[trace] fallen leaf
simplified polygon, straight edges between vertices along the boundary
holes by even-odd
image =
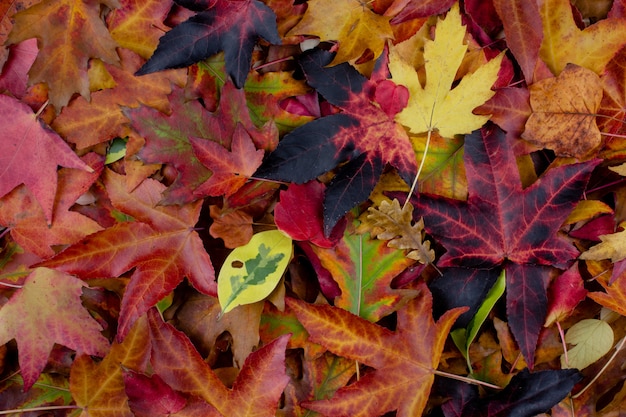
[[[283,336],[255,351],[247,358],[231,389],[226,388],[205,362],[185,335],[162,321],[156,312],[150,310],[149,317],[152,342],[152,355],[151,360],[155,373],[174,390],[200,397],[214,407],[224,416],[245,417],[253,415],[261,417],[275,417],[281,395],[289,380],[285,373],[284,359],[288,336]]]
[[[443,13],[451,7],[456,2],[453,0],[394,0],[384,14],[388,16],[393,16],[392,23],[395,24],[399,24],[418,17],[426,17]]]
[[[613,330],[609,324],[603,320],[591,319],[586,319],[578,322],[568,329],[565,335],[565,342],[574,346],[567,350],[567,355],[561,355],[561,366],[563,369],[568,368],[575,368],[582,370],[595,362],[605,355],[613,346],[614,337]]]
[[[393,34],[389,22],[390,18],[378,14],[371,10],[368,3],[363,3],[358,0],[339,0],[328,3],[322,0],[308,0],[305,14],[295,27],[288,32],[285,36],[304,35],[318,36],[323,41],[339,41],[339,50],[330,65],[334,65],[346,62],[354,63],[368,50],[374,53],[374,59],[380,55],[387,41],[393,39]]]
[[[85,283],[62,272],[44,268],[36,268],[26,278],[23,285],[0,310],[0,320],[3,324],[0,328],[0,346],[12,339],[16,339],[18,350],[21,374],[24,380],[24,391],[29,390],[44,369],[54,343],[62,344],[80,353],[102,357],[109,350],[109,343],[100,332],[102,328],[82,306],[80,298]]]
[[[548,78],[530,85],[530,100],[532,113],[526,123],[526,128],[521,137],[540,147],[554,150],[558,156],[572,156],[580,159],[589,154],[600,145],[601,135],[596,122],[596,115],[602,99],[602,85],[599,77],[590,70],[569,63],[556,78]]]
[[[264,156],[264,151],[256,148],[250,136],[241,124],[237,124],[231,142],[230,151],[220,144],[209,140],[193,137],[189,138],[193,149],[196,156],[201,163],[211,170],[212,174],[207,181],[194,190],[194,195],[199,197],[223,195],[227,197],[235,193],[254,173],[261,164]]]
[[[29,80],[31,84],[42,82],[48,83],[50,101],[58,111],[67,104],[74,93],[79,92],[87,101],[90,96],[89,82],[87,71],[90,58],[98,58],[113,65],[119,61],[116,51],[117,44],[111,37],[101,18],[101,9],[104,5],[112,10],[118,6],[117,0],[101,0],[90,2],[75,2],[70,0],[43,1],[13,15],[15,22],[7,40],[8,44],[14,44],[30,38],[38,38],[40,50],[34,63],[29,72]]]
[[[349,358],[375,369],[362,376],[360,380],[338,390],[331,399],[303,403],[306,408],[326,415],[341,416],[378,416],[396,410],[399,417],[421,415],[425,408],[443,347],[448,333],[454,321],[465,309],[448,310],[435,324],[431,316],[432,299],[426,286],[422,284],[417,287],[419,294],[397,313],[397,328],[395,332],[360,318],[340,308],[328,306],[307,304],[293,299],[287,299],[287,305],[292,309],[309,333],[311,341],[321,344],[335,354]]]
[[[602,243],[595,245],[580,255],[580,259],[587,260],[594,260],[611,259],[611,262],[616,263],[626,258],[626,230],[621,230],[623,231],[602,235],[599,237]],[[626,223],[621,223],[620,228],[626,227]]]
[[[132,217],[137,221],[120,223],[96,233],[69,247],[54,257],[41,264],[46,266],[77,275],[84,279],[116,277],[130,270],[134,269],[122,300],[117,339],[122,340],[130,329],[133,323],[151,307],[168,294],[186,277],[196,289],[206,294],[214,295],[216,291],[213,266],[200,238],[193,228],[199,217],[201,202],[182,206],[157,206],[165,186],[152,179],[147,179],[130,193],[126,189],[123,176],[107,170],[104,176],[107,191],[115,208]]]
[[[578,304],[585,299],[588,292],[584,287],[584,282],[580,274],[577,263],[568,269],[568,270],[561,274],[550,284],[548,296],[548,310],[544,326],[548,327],[555,322],[561,322],[571,315]]]
[[[231,310],[240,305],[250,304],[264,299],[276,288],[291,258],[293,247],[291,239],[277,229],[256,233],[246,245],[234,249],[226,259],[219,273],[217,287],[218,295],[223,315]]]
[[[145,316],[136,321],[123,343],[113,342],[108,353],[101,361],[97,362],[87,355],[80,355],[75,359],[70,372],[70,390],[77,406],[82,409],[81,417],[107,417],[113,415],[120,417],[130,417],[134,415],[128,406],[128,400],[125,390],[122,367],[144,372],[149,364],[150,346],[148,323]]]
[[[436,130],[442,137],[452,137],[456,134],[469,133],[481,127],[490,117],[472,114],[473,109],[483,104],[495,94],[490,88],[496,80],[502,59],[502,54],[482,66],[472,74],[466,75],[456,87],[451,89],[457,71],[467,51],[467,46],[464,42],[466,31],[462,24],[458,4],[454,4],[444,20],[439,19],[435,32],[435,40],[426,42],[424,54],[426,79],[425,87],[421,84],[415,68],[404,60],[390,48],[389,69],[395,83],[407,87],[410,93],[408,105],[395,117],[398,122],[408,127],[412,133],[417,134]]]
[[[281,44],[281,39],[277,32],[276,17],[273,10],[258,0],[246,0],[234,2],[226,0],[215,0],[209,9],[198,13],[175,27],[160,38],[158,47],[150,59],[137,71],[136,75],[143,75],[165,69],[186,67],[209,57],[221,51],[225,52],[226,69],[237,88],[242,88],[246,78],[251,69],[251,55],[258,39],[262,38],[273,44]],[[231,23],[240,22],[236,26]]]
[[[4,196],[17,186],[23,183],[27,187],[41,205],[47,223],[51,225],[53,218],[53,208],[57,187],[57,166],[79,169],[89,172],[93,172],[92,168],[82,161],[56,133],[43,125],[27,105],[7,95],[0,95],[0,112],[6,122],[0,134],[0,147],[5,150],[0,157],[0,166],[4,167],[0,175],[0,197]]]
[[[532,185],[522,190],[518,169],[513,151],[507,144],[504,132],[494,127],[465,136],[465,165],[468,182],[469,196],[467,202],[421,194],[417,199],[414,217],[423,216],[426,231],[448,251],[438,261],[438,267],[505,268],[507,283],[507,312],[512,330],[528,364],[532,367],[535,347],[539,333],[543,326],[547,304],[546,286],[549,280],[550,267],[567,268],[578,254],[573,245],[556,234],[562,223],[581,197],[592,170],[600,162],[596,160],[551,169]]]
[[[540,49],[540,57],[555,75],[560,74],[569,63],[589,69],[597,74],[601,73],[606,65],[623,45],[626,37],[626,20],[617,18],[608,18],[597,22],[582,30],[578,28],[574,20],[570,2],[566,0],[540,0],[538,4],[542,22],[544,35]]]
[[[28,72],[35,60],[38,52],[36,39],[30,39],[19,43],[10,48],[10,54],[4,67],[0,67],[2,70],[0,74],[0,92],[10,92],[15,98],[22,99],[26,92],[28,84]]]
[[[123,372],[124,383],[129,405],[134,415],[139,417],[148,416],[150,417],[164,415],[166,416],[175,415],[184,408],[187,402],[186,398],[173,390],[156,374],[149,377],[135,371],[129,370]]]
[[[430,247],[430,242],[425,239],[423,218],[412,225],[413,207],[410,202],[400,207],[399,200],[395,199],[390,203],[386,201],[382,201],[377,208],[373,207],[368,208],[369,213],[367,218],[375,229],[372,232],[373,237],[382,240],[386,240],[389,247],[404,250],[409,250],[406,256],[423,264],[434,262],[435,258],[435,253]]]

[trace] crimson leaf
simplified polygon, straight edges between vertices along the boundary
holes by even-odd
[[[426,231],[438,240],[447,250],[438,263],[442,267],[466,267],[479,269],[502,268],[506,269],[507,293],[507,312],[511,329],[528,364],[532,368],[536,342],[547,312],[547,297],[546,290],[551,266],[565,269],[579,253],[573,245],[556,234],[560,226],[581,197],[592,171],[599,161],[595,160],[553,168],[532,185],[523,190],[513,150],[508,144],[502,131],[494,127],[487,127],[466,137],[464,159],[468,182],[468,202],[421,194],[417,199],[415,216],[424,218]]]
[[[374,187],[387,163],[395,167],[406,182],[410,183],[416,171],[415,155],[410,142],[403,127],[394,121],[393,114],[389,114],[375,101],[377,79],[367,80],[353,67],[346,63],[328,68],[324,66],[332,61],[332,54],[321,50],[303,54],[300,61],[308,83],[318,91],[328,102],[340,108],[343,112],[319,118],[296,129],[283,138],[274,152],[269,155],[255,175],[264,178],[292,182],[300,184],[316,178],[340,165],[333,180],[328,184],[324,202],[324,232],[327,237],[337,223],[351,208],[367,199]],[[387,89],[389,81],[382,81]]]
[[[262,38],[274,44],[280,44],[281,40],[277,29],[275,13],[269,7],[257,0],[232,1],[228,0],[217,0],[212,8],[198,13],[168,32],[160,38],[159,44],[152,57],[137,71],[135,75],[143,75],[170,68],[182,68],[203,60],[219,52],[224,51],[226,71],[232,78],[237,88],[242,88],[250,68],[252,52],[258,38]]]

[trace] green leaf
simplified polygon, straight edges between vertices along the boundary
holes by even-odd
[[[607,353],[613,347],[614,335],[613,330],[609,324],[603,320],[591,319],[585,319],[573,325],[567,332],[565,336],[565,342],[574,346],[568,350],[567,363],[564,355],[561,356],[561,364],[562,368],[577,368],[581,370],[594,363]]]
[[[468,368],[471,372],[471,362],[469,358],[469,347],[477,335],[480,328],[487,318],[490,312],[504,293],[506,286],[506,281],[505,270],[503,270],[493,286],[486,295],[485,299],[468,325],[466,329],[457,329],[451,332],[451,336],[456,346],[467,360]]]
[[[256,302],[264,299],[276,288],[290,260],[292,253],[292,240],[280,231],[274,230],[257,233],[246,245],[236,248],[227,258],[218,276],[218,297],[222,310],[221,314],[225,314],[237,306]]]
[[[118,137],[113,140],[108,150],[106,155],[105,164],[110,164],[119,160],[125,157],[126,153],[126,147],[127,139],[120,138]]]

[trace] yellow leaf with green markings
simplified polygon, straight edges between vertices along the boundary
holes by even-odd
[[[249,243],[233,250],[226,260],[218,276],[218,297],[223,315],[239,305],[250,304],[262,300],[272,293],[278,284],[291,258],[292,252],[292,241],[288,236],[277,230],[261,232],[253,236]]]

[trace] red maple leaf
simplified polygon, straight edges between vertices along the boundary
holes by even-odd
[[[402,108],[389,102],[377,103],[375,99],[407,97],[400,92],[390,88],[390,81],[384,79],[386,70],[386,54],[381,55],[373,76],[369,81],[347,63],[328,68],[324,68],[332,59],[331,53],[320,50],[303,55],[300,61],[308,81],[327,101],[344,111],[317,119],[298,128],[284,137],[276,148],[263,163],[256,175],[266,178],[293,182],[299,184],[313,179],[341,165],[326,190],[324,205],[324,232],[327,237],[342,216],[357,204],[362,202],[369,196],[387,163],[396,168],[407,183],[411,182],[416,170],[415,155],[408,137],[403,127],[394,121],[394,112]],[[382,91],[376,90],[380,83]]]
[[[552,168],[531,186],[523,190],[513,150],[508,144],[502,131],[493,126],[466,136],[464,159],[468,182],[468,202],[429,195],[419,195],[415,202],[415,216],[423,217],[426,231],[437,239],[447,250],[437,264],[441,267],[459,267],[483,269],[502,268],[506,269],[507,291],[507,312],[512,331],[528,364],[532,367],[535,348],[539,332],[543,325],[547,308],[546,286],[549,281],[550,265],[564,270],[579,253],[570,242],[557,235],[559,228],[581,197],[592,171],[599,161],[597,160]]]
[[[92,168],[82,161],[58,135],[38,121],[36,116],[26,104],[6,95],[0,95],[0,112],[3,118],[3,127],[0,133],[0,146],[3,150],[0,156],[0,197],[5,195],[18,185],[25,184],[35,197],[41,206],[47,221],[51,225],[54,201],[57,189],[57,166],[80,169],[93,173]]]
[[[276,27],[276,16],[271,8],[256,0],[231,1],[227,0],[216,0],[209,9],[198,13],[174,28],[161,37],[157,48],[153,55],[136,74],[140,75],[171,68],[182,68],[203,60],[223,50],[226,70],[238,88],[242,87],[250,70],[252,53],[258,38],[263,38],[269,42],[276,44],[282,43]],[[187,6],[199,6],[190,2],[185,2]]]

